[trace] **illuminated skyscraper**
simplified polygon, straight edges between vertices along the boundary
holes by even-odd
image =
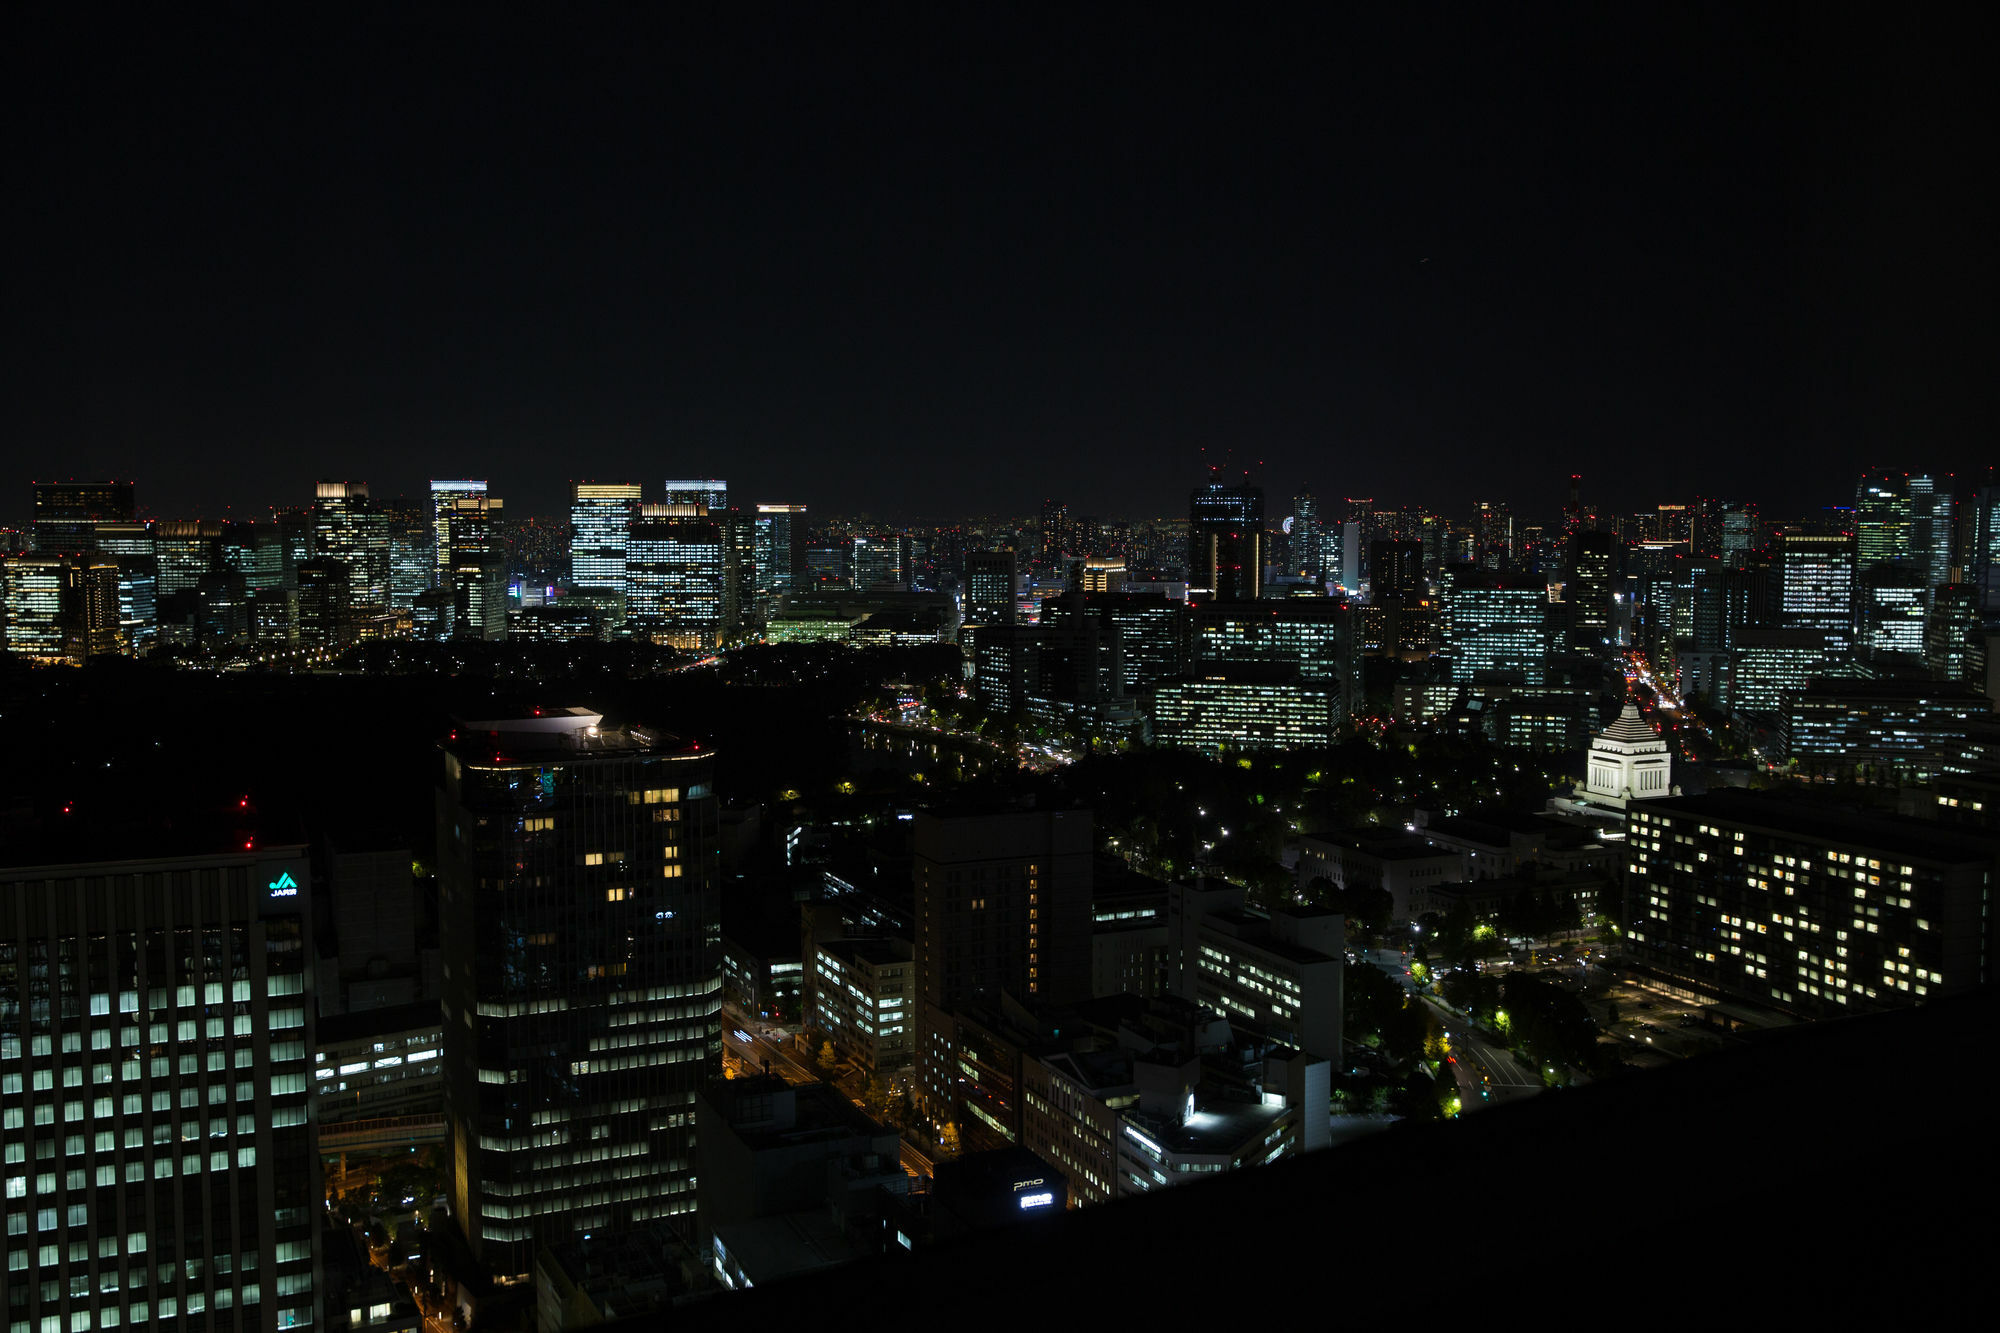
[[[627,552],[627,622],[636,636],[692,651],[713,651],[723,638],[727,568],[722,529],[701,504],[644,505],[630,530]]]
[[[1493,675],[1536,686],[1545,682],[1547,661],[1554,649],[1556,637],[1546,585],[1541,579],[1491,574],[1468,566],[1451,566],[1445,581],[1445,616],[1444,653],[1450,660],[1453,680],[1462,684]]]
[[[507,605],[506,554],[498,529],[504,502],[482,490],[454,501],[445,518],[449,561],[446,588],[452,596],[453,636],[495,640],[505,638]]]
[[[606,589],[622,593],[627,591],[625,568],[630,527],[641,500],[641,484],[577,482],[572,487],[570,580],[573,587]]]
[[[1261,596],[1263,584],[1264,538],[1264,496],[1261,488],[1248,484],[1228,485],[1222,480],[1220,467],[1211,467],[1209,483],[1191,491],[1188,563],[1190,586],[1211,591],[1218,601],[1253,601]]]
[[[1291,553],[1289,568],[1316,586],[1323,586],[1327,580],[1326,532],[1319,504],[1310,491],[1302,491],[1294,500],[1294,512],[1290,531]]]
[[[443,749],[443,782],[438,798],[447,1116],[452,1147],[454,1220],[491,1272],[526,1274],[539,1244],[561,1243],[592,1229],[625,1228],[692,1213],[695,1205],[694,1101],[705,1079],[719,1074],[721,977],[716,798],[713,753],[640,727],[606,727],[598,714],[573,709],[461,723]]]
[[[1779,544],[1780,572],[1779,615],[1783,628],[1816,630],[1824,633],[1830,653],[1837,658],[1846,656],[1854,641],[1854,613],[1856,582],[1856,539],[1848,536],[1787,534]]]
[[[727,481],[720,479],[670,479],[664,482],[663,502],[669,505],[701,505],[707,512],[719,511],[728,508]]]
[[[1910,557],[1911,511],[1908,474],[1899,472],[1872,471],[1861,475],[1856,491],[1854,548],[1859,570],[1865,571],[1885,563],[1900,563]]]
[[[767,618],[778,600],[802,589],[806,572],[806,506],[801,504],[758,504],[755,523],[754,556],[756,613],[760,619]]]
[[[389,606],[390,548],[387,517],[371,504],[367,482],[320,481],[314,515],[314,554],[338,560],[348,566],[350,595],[357,617],[379,614]]]
[[[445,588],[450,586],[452,559],[449,530],[450,517],[459,502],[484,496],[489,484],[484,480],[432,480],[429,485],[432,508],[432,535],[435,569],[433,586]]]
[[[136,517],[133,482],[102,481],[34,482],[34,507],[33,529],[36,552],[48,554],[74,553],[95,550],[95,526],[100,523],[133,523]]]

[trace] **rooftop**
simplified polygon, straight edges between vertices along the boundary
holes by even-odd
[[[1993,860],[2000,851],[2000,842],[1962,833],[1963,826],[1823,804],[1798,795],[1724,789],[1700,796],[1657,799],[1646,803],[1646,810],[1728,820],[1795,836],[1813,838],[1844,845],[1864,845],[1915,860],[1949,864]]]

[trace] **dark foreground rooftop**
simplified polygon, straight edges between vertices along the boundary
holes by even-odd
[[[678,1327],[767,1327],[880,1305],[943,1310],[963,1305],[971,1282],[987,1298],[1029,1311],[1074,1298],[1079,1282],[1119,1321],[1177,1327],[1190,1317],[1240,1315],[1260,1291],[1305,1293],[1304,1317],[1411,1316],[1546,1302],[1552,1325],[1643,1312],[1646,1326],[1763,1321],[1795,1326],[1806,1312],[1838,1313],[1843,1323],[1890,1304],[1905,1327],[1961,1308],[1983,1268],[1997,1157],[1978,1055],[1999,1008],[1991,990],[1922,1010],[1799,1026],[1738,1049],[1666,1069],[1476,1113],[1457,1125],[1409,1125],[1267,1170],[1229,1174],[1139,1200],[1049,1217],[1046,1224],[984,1233],[913,1259],[863,1264],[676,1310]]]

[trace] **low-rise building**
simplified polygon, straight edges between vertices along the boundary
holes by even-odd
[[[1246,907],[1244,890],[1236,885],[1174,884],[1169,894],[1168,927],[1173,950],[1171,985],[1174,994],[1225,1015],[1232,1024],[1246,1025],[1276,1041],[1330,1060],[1342,1057],[1344,917],[1328,910],[1305,908],[1265,913]]]
[[[1391,921],[1408,921],[1418,915],[1411,906],[1423,888],[1456,878],[1463,859],[1455,849],[1440,849],[1422,837],[1394,831],[1383,835],[1307,836],[1300,839],[1300,855],[1295,872],[1299,894],[1309,895],[1316,880],[1324,879],[1336,891],[1364,887],[1385,890],[1392,897]]]
[[[874,1074],[905,1070],[915,1061],[915,1027],[914,952],[910,941],[895,938],[867,939],[847,938],[815,944],[813,1008],[806,1022],[824,1031],[838,1053]]]

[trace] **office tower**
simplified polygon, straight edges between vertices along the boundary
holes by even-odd
[[[499,530],[504,501],[487,493],[482,482],[480,491],[454,498],[444,513],[447,566],[443,588],[451,596],[452,636],[497,641],[506,635],[507,591],[506,550]]]
[[[1350,519],[1341,525],[1340,587],[1349,595],[1357,594],[1361,586],[1362,574],[1360,560],[1363,525]]]
[[[722,529],[700,502],[643,505],[629,532],[627,552],[627,623],[633,634],[659,644],[700,652],[715,651],[723,636],[727,569]]]
[[[964,624],[969,627],[1015,624],[1018,575],[1015,551],[1004,550],[968,551],[965,564]]]
[[[1911,507],[1907,473],[1872,471],[1864,473],[1857,484],[1854,515],[1855,549],[1859,569],[1865,571],[1881,564],[1902,562],[1910,557]]]
[[[1473,563],[1490,571],[1505,571],[1512,568],[1513,554],[1513,518],[1504,504],[1481,501],[1476,504],[1473,519],[1473,535],[1475,544]]]
[[[291,588],[296,587],[296,573],[287,569],[283,534],[275,523],[225,523],[218,545],[220,570],[238,580],[244,609],[243,628],[248,639],[260,642],[284,642],[292,633]],[[230,595],[238,595],[232,582]]]
[[[318,485],[313,524],[313,554],[341,561],[349,567],[349,594],[357,623],[381,615],[389,606],[390,564],[389,530],[386,516],[371,503],[367,482],[322,481]]]
[[[307,1109],[313,1042],[311,987],[311,879],[303,847],[275,846],[256,851],[41,865],[9,855],[0,873],[0,1085],[7,1180],[9,1320],[14,1328],[286,1328],[318,1325],[319,1166]]]
[[[4,580],[4,614],[5,640],[8,651],[30,661],[53,663],[67,660],[68,642],[64,611],[69,579],[69,560],[57,555],[13,556],[0,562],[0,580]]]
[[[1962,527],[1970,531],[1964,559],[1965,579],[1977,588],[1980,611],[1990,619],[2000,619],[2000,485],[1985,485],[1972,490],[1967,518]]]
[[[891,590],[908,587],[911,558],[910,540],[907,535],[899,533],[864,533],[855,535],[852,540],[853,580],[857,590]]]
[[[1569,615],[1569,643],[1577,651],[1597,654],[1618,643],[1617,600],[1623,591],[1623,543],[1614,533],[1585,530],[1570,535],[1564,599]]]
[[[1688,509],[1688,530],[1689,554],[1698,559],[1714,560],[1723,558],[1725,516],[1729,506],[1715,498],[1697,497]]]
[[[572,486],[570,579],[571,587],[597,588],[626,593],[626,557],[630,526],[641,500],[641,484],[577,482]]]
[[[1423,554],[1420,542],[1377,540],[1369,544],[1368,562],[1371,598],[1378,602],[1390,597],[1406,599],[1420,597],[1427,592],[1423,569]]]
[[[451,585],[452,556],[449,529],[451,516],[461,501],[477,499],[487,493],[488,483],[484,480],[431,480],[429,487],[431,499],[434,566],[433,586],[448,589]]]
[[[1078,590],[1084,592],[1115,592],[1121,590],[1127,578],[1126,563],[1122,557],[1108,556],[1092,556],[1085,560],[1078,574],[1079,583]]]
[[[219,560],[219,545],[223,524],[213,520],[160,520],[152,524],[159,596],[163,598],[176,593],[196,590],[202,576],[210,572]]]
[[[999,1010],[1004,993],[1031,1007],[1072,1003],[1089,997],[1091,949],[1092,817],[1089,811],[1008,811],[996,813],[917,813],[910,837],[916,924],[916,982],[919,1010],[919,1095],[927,1115],[940,1124],[959,1118],[957,1011],[971,1007]]]
[[[344,562],[325,556],[318,556],[301,563],[295,571],[297,584],[297,641],[304,646],[326,649],[338,649],[354,642],[359,634],[354,612],[349,568]]]
[[[709,518],[717,525],[723,565],[723,593],[718,640],[724,646],[737,642],[756,615],[754,597],[756,578],[755,554],[757,530],[756,516],[749,511],[733,507],[710,511]]]
[[[624,1228],[693,1211],[694,1100],[704,1079],[719,1074],[721,981],[714,753],[638,726],[612,727],[584,709],[550,709],[536,715],[462,721],[445,744],[438,802],[447,1118],[452,1153],[454,1217],[477,1256],[496,1274],[526,1274],[536,1249],[596,1228]]]
[[[1837,664],[1827,633],[1812,629],[1745,629],[1735,641],[1731,688],[1731,708],[1742,714],[1775,715],[1782,711],[1787,697],[1803,689],[1811,679],[1822,674]]]
[[[807,507],[802,504],[758,504],[756,521],[754,559],[757,614],[760,619],[767,618],[779,600],[805,588],[806,574]]]
[[[1070,547],[1070,527],[1066,505],[1059,500],[1045,499],[1041,505],[1040,528],[1040,562],[1045,565],[1058,564]]]
[[[1490,675],[1516,679],[1520,684],[1537,685],[1546,681],[1546,663],[1555,646],[1548,590],[1543,580],[1494,574],[1467,566],[1448,566],[1444,602],[1444,655],[1450,659],[1453,680],[1463,685]]]
[[[1913,565],[1879,565],[1861,574],[1859,603],[1858,648],[1861,656],[1872,658],[1898,656],[1913,662],[1924,657],[1925,623],[1929,598],[1922,573]]]
[[[670,479],[664,482],[663,503],[670,505],[698,505],[710,512],[726,509],[728,505],[726,479]]]
[[[136,516],[133,482],[107,481],[33,482],[34,516],[32,522],[35,552],[47,555],[94,551],[98,523],[134,523]]]
[[[96,537],[98,552],[118,566],[118,591],[121,632],[131,652],[142,657],[151,651],[157,631],[158,572],[152,524],[134,523],[99,523]]]
[[[1287,678],[1286,673],[1238,669],[1232,679],[1206,678],[1159,685],[1149,703],[1155,743],[1163,747],[1189,749],[1215,756],[1224,752],[1260,749],[1289,750],[1332,746],[1346,713],[1340,687],[1332,681]]]
[[[1929,821],[1816,807],[1765,793],[1725,791],[1649,802],[1631,815],[1626,846],[1628,948],[1653,974],[1699,991],[1814,1018],[1903,1006],[1981,986],[1988,981],[1985,906],[1990,896],[1994,857],[1992,843],[1950,832]]]
[[[1725,564],[1735,568],[1749,563],[1750,553],[1760,545],[1757,512],[1753,506],[1738,505],[1727,508],[1722,514],[1721,553]]]
[[[1227,485],[1219,467],[1211,467],[1208,482],[1190,492],[1188,575],[1190,586],[1210,591],[1217,600],[1256,600],[1262,593],[1264,550],[1264,497],[1261,488],[1249,484]]]
[[[1932,589],[1925,628],[1925,660],[1934,679],[1959,683],[1981,690],[1985,689],[1987,666],[1987,643],[1978,609],[1977,589],[1966,583],[1940,585]]]
[[[389,548],[389,608],[399,613],[413,610],[418,596],[434,586],[437,566],[434,547],[436,524],[435,506],[401,497],[381,507],[388,530]]]
[[[1294,498],[1294,514],[1289,532],[1292,548],[1289,569],[1314,584],[1323,587],[1327,580],[1326,530],[1319,503],[1308,489]]]
[[[1154,593],[1104,592],[1054,598],[1044,604],[1041,624],[1054,628],[1089,617],[1116,632],[1123,693],[1131,699],[1161,684],[1187,675],[1190,657],[1189,604]]]
[[[1580,493],[1581,474],[1570,474],[1568,498],[1563,510],[1563,535],[1566,539],[1580,532],[1596,530],[1600,523],[1597,508],[1582,501]]]
[[[1854,641],[1854,613],[1856,582],[1856,538],[1786,533],[1778,544],[1780,575],[1778,618],[1781,627],[1816,630],[1826,635],[1829,649],[1837,657],[1846,657]],[[1877,552],[1883,549],[1884,533],[1878,525],[1874,538]]]
[[[1948,475],[1943,477],[1913,476],[1907,482],[1910,511],[1910,562],[1916,569],[1925,587],[1932,587],[1951,582],[1954,576],[1957,499],[1953,489],[1954,479]]]

